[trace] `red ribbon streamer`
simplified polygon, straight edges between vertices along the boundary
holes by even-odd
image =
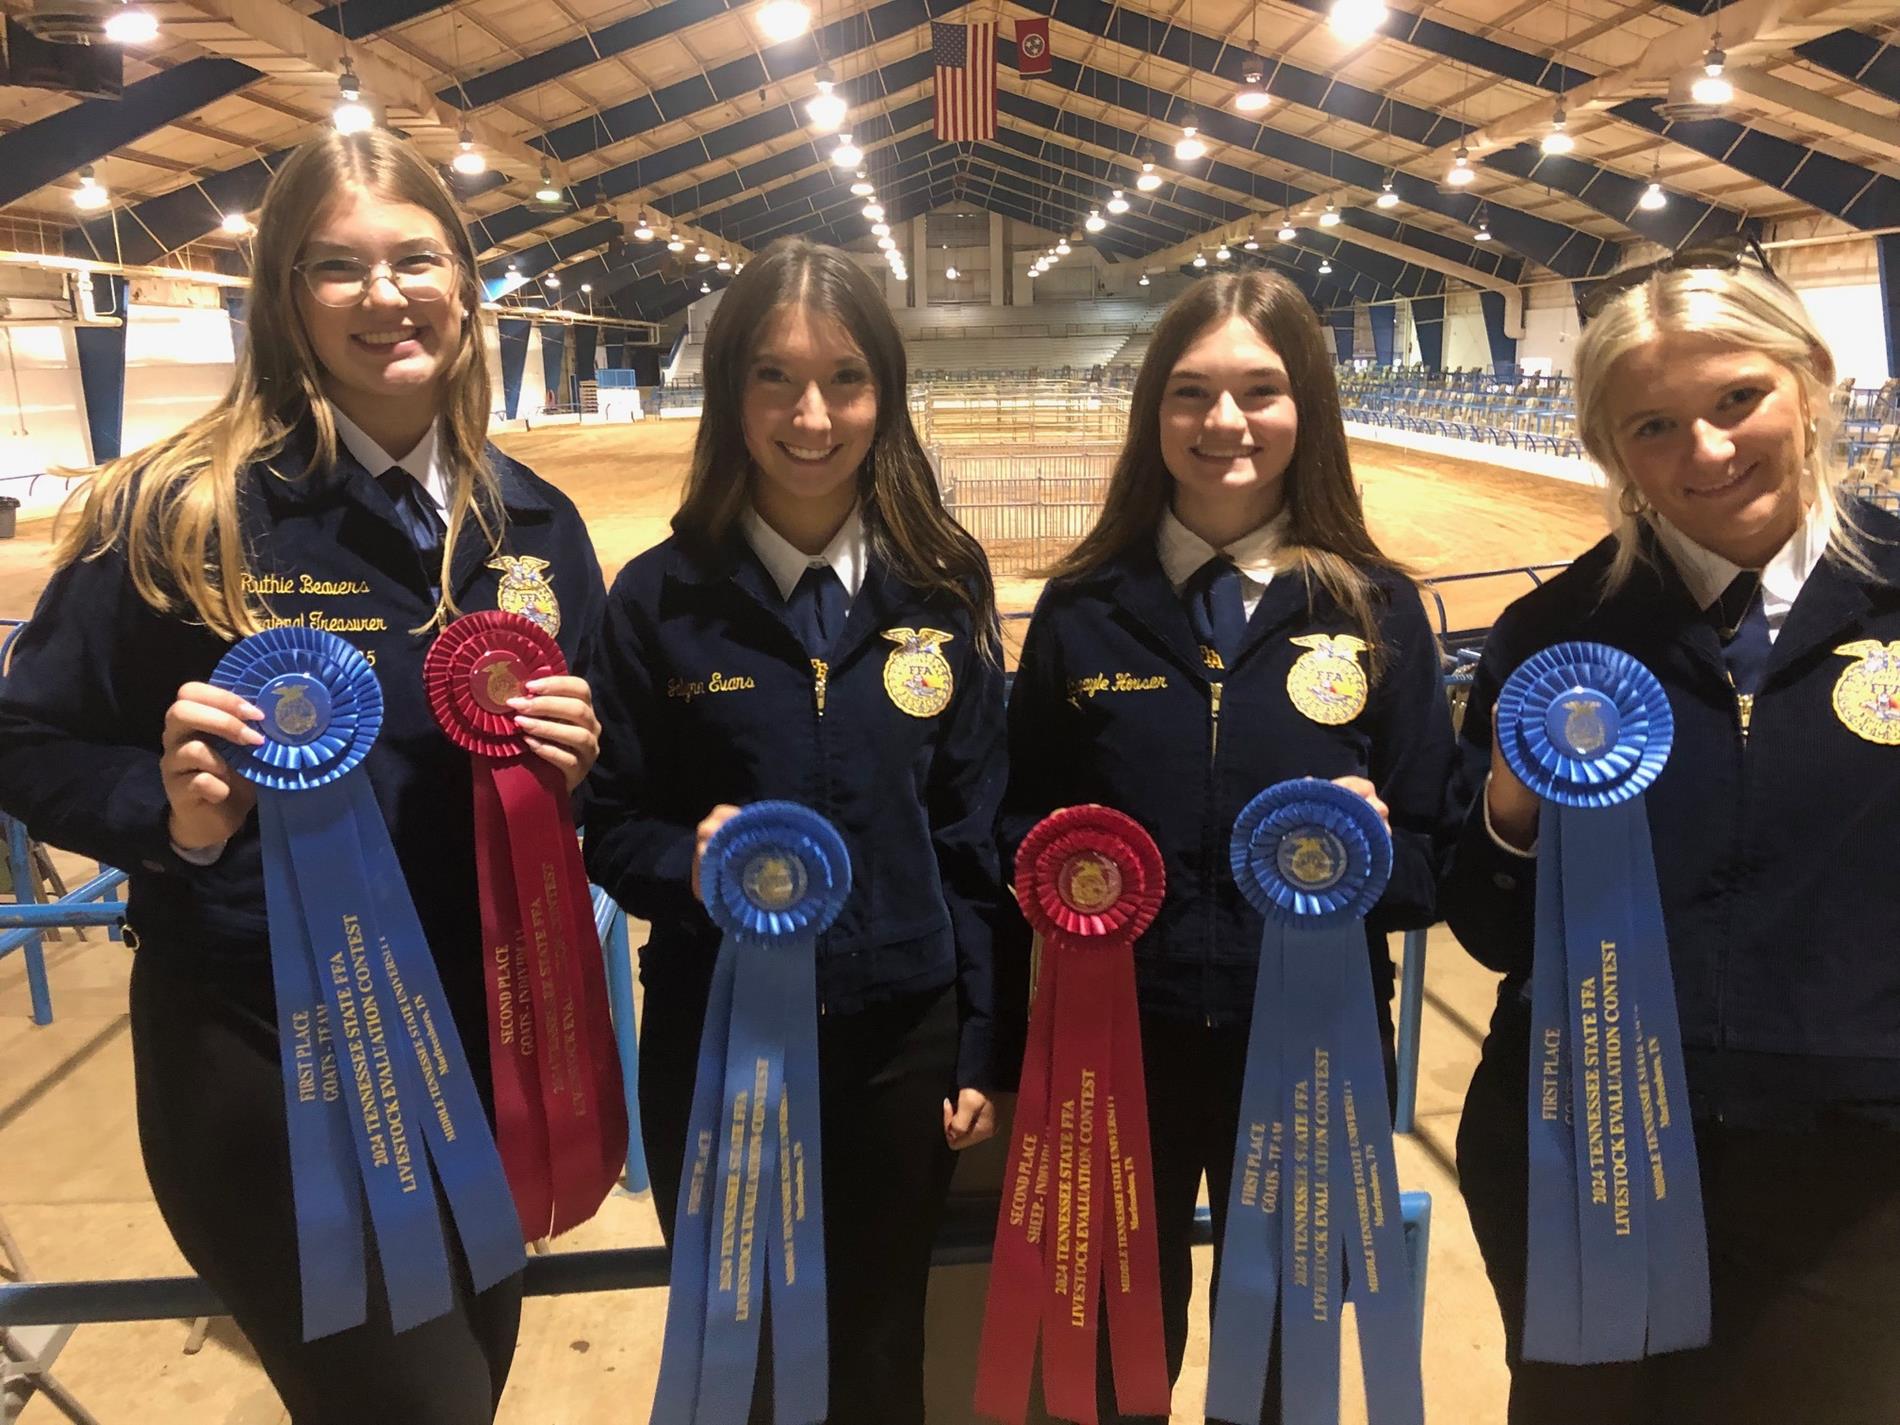
[[[568,672],[558,645],[529,620],[503,612],[482,612],[458,619],[440,633],[425,662],[424,675],[432,710],[447,735],[473,757],[475,835],[498,1144],[527,1242],[563,1232],[591,1217],[616,1179],[627,1148],[628,1125],[602,961],[567,791],[559,771],[527,751],[508,698],[526,696],[527,682]]]
[[[1107,807],[1089,806],[1058,810],[1033,828],[1016,857],[1016,894],[1043,947],[999,1215],[979,1357],[975,1403],[979,1413],[1015,1425],[1025,1421],[1037,1339],[1042,1336],[1044,1403],[1056,1417],[1096,1425],[1097,1336],[1104,1297],[1117,1405],[1121,1414],[1168,1415],[1171,1402],[1162,1327],[1149,1134],[1132,949],[1161,907],[1165,879],[1159,849],[1136,821]]]

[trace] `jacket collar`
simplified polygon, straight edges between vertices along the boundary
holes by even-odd
[[[314,420],[307,417],[290,431],[278,453],[258,463],[258,486],[274,506],[282,508],[307,507],[344,497],[394,524],[394,517],[373,477],[377,472],[368,471],[339,439],[335,464],[326,471],[317,465],[317,434]],[[535,486],[524,467],[489,442],[484,451],[496,473],[504,511],[509,514],[547,514],[552,508]]]

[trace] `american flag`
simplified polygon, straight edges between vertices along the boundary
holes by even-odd
[[[932,22],[932,34],[935,86],[935,137],[943,141],[972,141],[996,138],[996,24],[992,21],[967,25]]]

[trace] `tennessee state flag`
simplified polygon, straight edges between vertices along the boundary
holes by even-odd
[[[1027,75],[1048,74],[1052,67],[1049,27],[1050,21],[1046,16],[1032,19],[1016,19],[1015,24],[1015,36],[1018,54],[1018,69],[1020,74]]]

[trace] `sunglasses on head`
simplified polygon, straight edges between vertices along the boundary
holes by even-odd
[[[1774,271],[1760,242],[1753,236],[1738,231],[1691,243],[1655,261],[1625,269],[1599,280],[1576,300],[1580,325],[1586,325],[1602,313],[1617,297],[1657,275],[1677,271],[1700,270],[1736,271],[1751,262],[1779,285],[1785,285]]]

